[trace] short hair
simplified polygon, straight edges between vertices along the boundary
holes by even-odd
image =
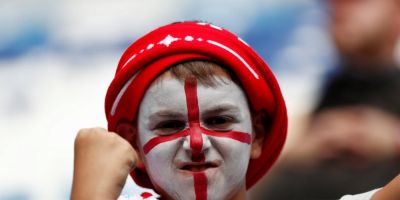
[[[200,84],[209,87],[215,87],[222,83],[226,83],[223,78],[223,77],[227,78],[240,85],[232,72],[231,72],[226,68],[221,65],[214,62],[203,60],[192,60],[174,65],[156,79],[156,83],[162,80],[169,75],[183,82],[189,78],[194,78],[198,80]]]

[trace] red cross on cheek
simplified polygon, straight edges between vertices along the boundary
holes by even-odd
[[[189,127],[183,130],[170,135],[162,136],[158,136],[151,139],[143,146],[144,154],[148,153],[156,146],[162,143],[170,141],[184,137],[190,135],[190,146],[192,150],[192,158],[197,156],[202,153],[203,143],[203,139],[202,134],[211,136],[229,138],[243,143],[250,144],[251,142],[251,134],[237,131],[217,131],[209,130],[205,128],[201,127],[199,117],[200,116],[198,103],[197,90],[197,83],[196,79],[187,79],[185,82],[185,92],[187,105],[188,115]]]
[[[151,139],[143,146],[144,153],[145,155],[151,151],[154,147],[162,143],[178,139],[184,137],[189,136],[190,140],[191,158],[193,162],[205,162],[205,157],[203,149],[203,134],[216,137],[220,137],[229,138],[243,143],[250,144],[251,142],[251,135],[247,133],[235,131],[225,131],[225,132],[209,130],[205,128],[200,126],[200,115],[198,103],[197,88],[197,79],[186,79],[184,84],[187,106],[189,127],[184,130],[178,132],[170,135],[164,136],[158,136]],[[207,175],[203,172],[198,172],[193,174],[196,200],[207,200]]]

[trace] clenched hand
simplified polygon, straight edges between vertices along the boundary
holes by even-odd
[[[88,200],[92,199],[101,200],[116,200],[120,194],[125,183],[127,176],[136,164],[137,160],[137,154],[131,145],[124,139],[115,133],[109,132],[105,129],[101,128],[91,128],[87,129],[81,129],[77,135],[75,141],[74,168],[73,183],[71,196],[71,200]]]

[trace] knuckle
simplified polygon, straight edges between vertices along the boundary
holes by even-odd
[[[120,142],[121,146],[124,147],[125,150],[131,152],[129,151],[133,151],[133,148],[131,144],[125,139],[119,136],[118,135]]]
[[[91,140],[95,140],[96,138],[100,138],[103,133],[104,135],[104,132],[108,132],[103,128],[97,127],[93,128],[83,128],[79,130],[76,136],[75,141],[75,145],[79,145],[80,143],[84,143]]]
[[[108,131],[104,128],[100,127],[96,127],[92,128],[92,130],[93,132],[104,133]]]
[[[131,144],[125,139],[120,136],[116,134],[111,134],[115,139],[115,145],[119,146],[117,148],[121,150],[124,154],[130,154],[128,155],[135,153],[135,151]]]
[[[77,134],[75,138],[75,145],[86,139],[88,135],[89,131],[89,129],[85,128],[81,129],[80,129]]]
[[[126,154],[126,160],[129,166],[133,167],[137,165],[138,157],[135,150],[132,149],[131,151],[127,152],[126,152],[125,156]]]

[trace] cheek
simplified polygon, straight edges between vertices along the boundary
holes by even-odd
[[[167,166],[173,164],[173,161],[181,145],[181,141],[179,139],[171,141],[161,143],[156,146],[149,152],[145,155],[144,156],[150,167],[157,166],[165,165]]]
[[[137,120],[138,127],[137,125],[138,131],[138,135],[137,142],[139,147],[143,147],[144,144],[152,138],[150,137],[154,137],[154,135],[151,130],[150,131],[147,127],[148,121],[149,110],[148,107],[149,107],[146,102],[142,102],[143,106],[141,106],[140,111],[138,114],[138,122]]]
[[[213,141],[215,148],[223,159],[223,163],[219,172],[216,176],[209,177],[209,194],[220,194],[221,196],[225,196],[244,187],[247,169],[249,161],[250,155],[250,145],[242,143],[228,139],[220,138],[214,138]]]
[[[245,169],[247,169],[247,164],[249,160],[250,156],[250,152],[251,146],[247,144],[235,142],[232,142],[232,150],[229,151],[230,155],[231,155],[230,158],[233,163],[237,162],[239,164],[237,165],[232,165],[233,168],[237,167],[242,168],[241,170],[244,168],[246,168],[242,171],[246,171]]]
[[[250,152],[251,146],[248,144],[228,139],[222,138],[216,138],[215,137],[214,142],[215,147],[217,150],[221,155],[222,156],[225,163],[226,173],[235,173],[239,175],[240,174],[246,173],[246,171],[250,157]]]
[[[176,140],[162,143],[153,148],[145,157],[146,167],[147,171],[152,182],[155,186],[158,191],[159,192],[168,194],[173,199],[195,199],[194,185],[192,176],[180,176],[176,168],[175,162],[178,157],[178,152],[181,152],[181,146],[183,141],[180,139]]]
[[[174,175],[173,174],[174,169],[175,171],[174,164],[174,160],[179,149],[180,140],[175,140],[175,141],[171,141],[160,144],[153,148],[148,154],[144,155],[145,164],[148,172],[150,175],[158,185],[164,185],[163,182],[173,180]]]

